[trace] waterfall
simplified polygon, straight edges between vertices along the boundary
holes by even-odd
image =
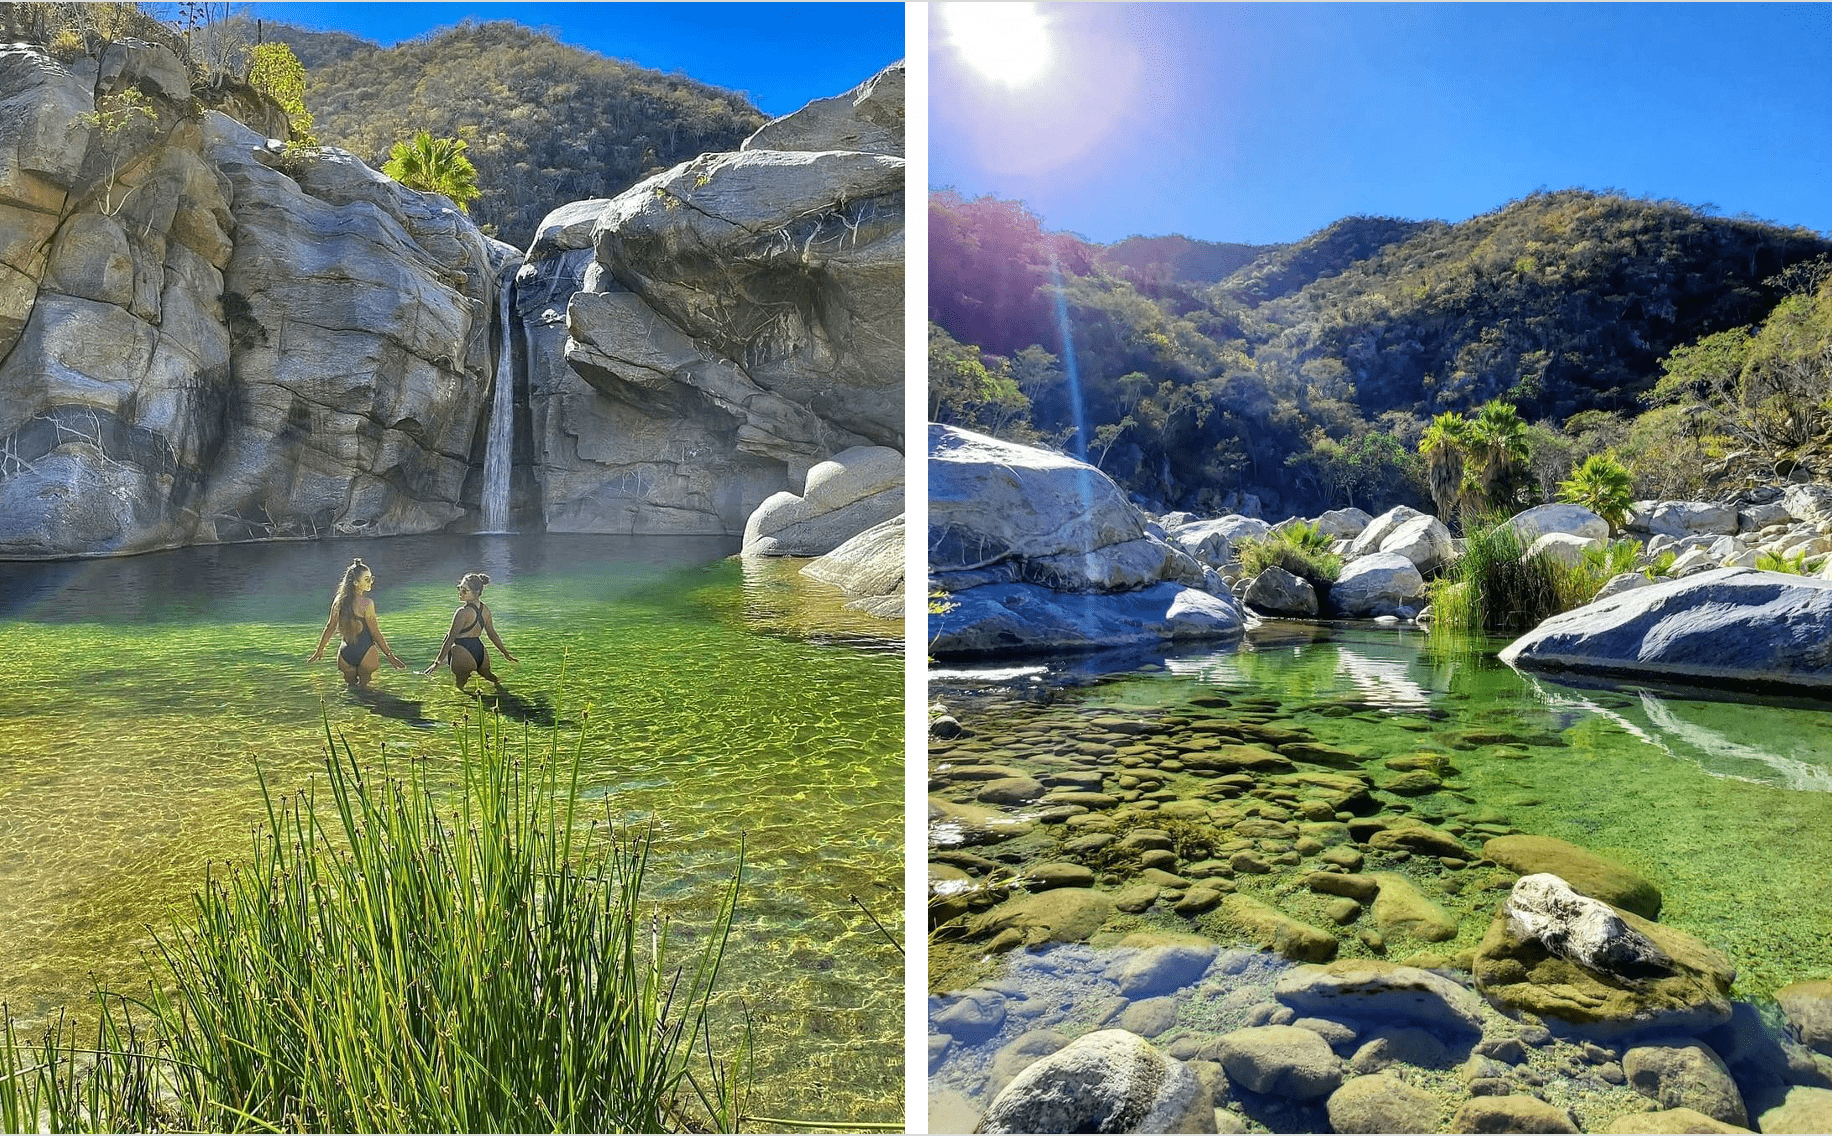
[[[514,355],[510,326],[511,302],[515,277],[508,274],[499,289],[499,349],[495,374],[495,389],[489,430],[487,435],[481,503],[483,532],[496,533],[507,532],[511,461],[513,447]]]

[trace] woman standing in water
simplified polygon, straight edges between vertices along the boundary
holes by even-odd
[[[374,601],[369,595],[374,583],[373,573],[361,559],[357,557],[346,569],[331,605],[330,615],[317,648],[308,658],[307,662],[315,662],[321,657],[333,632],[340,633],[343,643],[337,654],[337,666],[347,684],[366,689],[384,654],[396,669],[406,669],[407,665],[394,653],[379,628]]]
[[[500,689],[501,683],[492,672],[481,636],[485,633],[507,661],[518,661],[503,644],[494,628],[490,610],[480,599],[482,590],[491,580],[487,574],[472,571],[456,584],[461,605],[455,614],[452,625],[433,663],[421,673],[428,674],[449,659],[457,688],[463,690],[472,674],[476,672]]]

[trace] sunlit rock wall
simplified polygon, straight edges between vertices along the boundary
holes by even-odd
[[[543,520],[554,531],[740,533],[751,511],[779,490],[799,491],[810,467],[854,445],[902,446],[903,247],[902,68],[899,64],[838,99],[823,100],[760,130],[741,152],[707,155],[652,177],[611,200],[573,203],[547,218],[517,283],[517,305],[528,339],[528,386]]]

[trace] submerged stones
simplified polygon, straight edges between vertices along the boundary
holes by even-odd
[[[1621,864],[1561,840],[1545,836],[1513,835],[1488,840],[1483,847],[1483,855],[1522,875],[1550,873],[1562,879],[1576,891],[1651,920],[1659,919],[1662,903],[1661,893],[1654,884]]]
[[[1482,1033],[1478,997],[1460,984],[1431,971],[1375,960],[1340,960],[1324,966],[1302,966],[1283,973],[1275,988],[1276,999],[1300,1012],[1336,1018],[1412,1023],[1451,1035]]]
[[[1212,1096],[1186,1065],[1125,1030],[1111,1029],[1087,1034],[1021,1072],[996,1096],[976,1131],[991,1133],[1068,1132],[1215,1132]]]
[[[1615,925],[1599,920],[1595,926],[1563,932],[1553,928],[1546,936],[1564,944],[1574,958],[1548,947],[1540,931],[1528,926],[1517,932],[1514,915],[1506,908],[1495,917],[1472,962],[1479,991],[1503,1006],[1603,1036],[1659,1031],[1693,1035],[1731,1018],[1728,993],[1735,973],[1725,956],[1682,931],[1652,923],[1625,911],[1611,909],[1625,934],[1619,939],[1593,933],[1599,928],[1606,932]],[[1624,957],[1631,959],[1627,975],[1612,969]],[[1595,904],[1564,888],[1563,897]],[[1548,890],[1535,883],[1532,890],[1542,897]]]

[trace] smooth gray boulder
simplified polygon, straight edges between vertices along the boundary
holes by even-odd
[[[1787,1021],[1793,1028],[1804,1045],[1823,1054],[1832,1055],[1832,981],[1817,980],[1790,984],[1777,991],[1776,998]]]
[[[1357,617],[1395,613],[1399,607],[1415,604],[1425,594],[1425,583],[1417,567],[1405,557],[1395,553],[1375,552],[1356,559],[1347,565],[1330,589],[1330,604],[1345,614]]]
[[[1630,1086],[1665,1109],[1691,1108],[1725,1124],[1748,1128],[1749,1118],[1742,1095],[1725,1064],[1711,1048],[1693,1039],[1677,1038],[1632,1047],[1623,1054],[1622,1065]]]
[[[1675,536],[1687,536],[1697,534],[1734,534],[1737,530],[1737,511],[1734,507],[1717,503],[1697,501],[1661,501],[1654,504],[1645,517],[1645,528],[1653,533]]]
[[[1455,558],[1455,548],[1448,528],[1434,516],[1421,515],[1397,524],[1380,543],[1379,552],[1383,554],[1396,554],[1408,560],[1422,573],[1432,572]]]
[[[1263,538],[1272,528],[1263,520],[1237,515],[1229,515],[1206,521],[1190,521],[1169,529],[1165,539],[1200,562],[1218,567],[1236,560],[1235,546],[1240,540]]]
[[[1274,989],[1276,999],[1302,1013],[1377,1021],[1407,1021],[1449,1034],[1479,1035],[1482,1031],[1479,997],[1463,986],[1432,971],[1375,960],[1347,959],[1320,966],[1298,966],[1281,974]]]
[[[937,655],[1132,645],[1177,639],[1234,637],[1243,631],[1247,620],[1217,576],[1168,543],[1147,533],[1144,519],[1112,481],[1093,467],[1064,455],[935,424],[930,431],[929,488],[929,561],[931,587],[947,593],[930,621],[931,651]]]
[[[1556,562],[1568,566],[1574,566],[1581,562],[1585,553],[1595,548],[1602,548],[1605,543],[1601,539],[1566,533],[1550,532],[1535,538],[1523,555],[1523,560],[1542,555],[1548,556]]]
[[[1314,526],[1319,533],[1334,538],[1352,540],[1363,532],[1373,519],[1369,514],[1358,508],[1351,507],[1326,511],[1315,520]]]
[[[1315,589],[1309,582],[1277,566],[1271,566],[1256,575],[1249,584],[1242,599],[1250,608],[1267,615],[1309,618],[1318,615],[1319,605]]]
[[[1329,1096],[1326,1106],[1331,1128],[1337,1133],[1420,1133],[1436,1131],[1439,1108],[1436,1098],[1389,1073],[1354,1077],[1345,1082]]]
[[[1789,485],[1784,491],[1779,506],[1786,511],[1788,516],[1816,527],[1832,523],[1832,486],[1820,484]]]
[[[1343,1065],[1323,1036],[1308,1029],[1287,1025],[1271,1025],[1242,1028],[1223,1035],[1216,1041],[1217,1058],[1231,1079],[1253,1092],[1274,1094],[1305,1101],[1330,1094],[1342,1083]]]
[[[887,447],[853,447],[813,466],[807,474],[801,496],[785,490],[767,499],[747,520],[741,552],[745,555],[818,557],[830,552],[866,529],[901,515],[904,509],[904,464],[901,452]]]
[[[1602,541],[1609,540],[1610,530],[1607,521],[1596,513],[1579,505],[1564,503],[1548,503],[1522,511],[1511,518],[1506,524],[1517,533],[1522,541],[1529,545],[1541,537],[1554,532]]]
[[[1360,534],[1355,537],[1346,553],[1346,558],[1351,560],[1378,552],[1386,538],[1402,524],[1425,515],[1418,510],[1405,506],[1396,506],[1368,522]]]
[[[1111,1029],[1091,1033],[1028,1066],[999,1093],[980,1120],[977,1133],[1096,1132],[1118,1133],[1215,1132],[1214,1105],[1210,1092],[1187,1066],[1127,1031]]]
[[[904,587],[906,567],[906,529],[904,517],[898,516],[866,530],[803,567],[802,574],[835,586],[855,598],[848,606],[887,618],[901,618],[904,613]]]
[[[1549,618],[1500,652],[1501,660],[1519,668],[1660,677],[1681,680],[1730,681],[1821,690],[1832,688],[1832,581],[1742,568],[1723,568],[1637,588]]]

